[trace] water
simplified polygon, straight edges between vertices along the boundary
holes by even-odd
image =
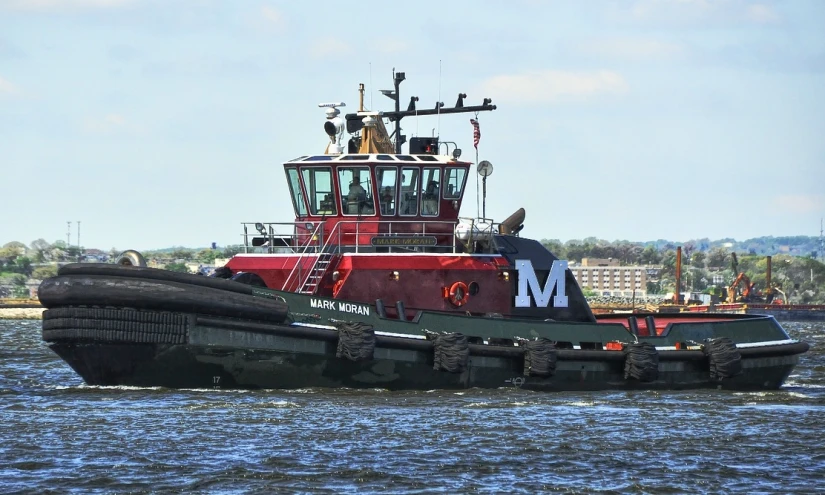
[[[825,493],[825,376],[825,326],[821,323],[786,323],[790,335],[813,344],[783,390],[755,393],[713,391],[665,392],[532,393],[516,389],[414,392],[328,390],[262,391],[175,390],[120,387],[88,387],[40,341],[38,321],[0,320],[0,493],[466,493],[595,493]]]

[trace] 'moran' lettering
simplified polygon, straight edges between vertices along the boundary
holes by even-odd
[[[347,302],[312,298],[310,301],[310,305],[312,308],[356,314],[366,316],[370,316],[370,307],[366,305]]]

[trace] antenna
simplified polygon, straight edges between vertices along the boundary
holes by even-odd
[[[393,77],[394,89],[381,92],[394,100],[395,111],[382,111],[381,117],[395,124],[395,129],[390,138],[395,140],[395,153],[400,154],[402,145],[406,140],[406,135],[401,135],[400,120],[408,116],[425,116],[441,114],[470,113],[484,111],[491,111],[497,109],[490,98],[484,98],[481,105],[465,106],[461,105],[451,108],[444,108],[443,102],[437,102],[436,108],[428,108],[420,109],[414,104],[420,99],[415,96],[411,97],[407,110],[401,112],[400,105],[401,97],[399,87],[406,77],[404,72],[396,72],[393,67]],[[363,116],[356,113],[350,113],[345,116],[347,129],[350,133],[359,131],[363,126]]]
[[[476,217],[479,217],[480,208],[479,199],[480,201],[479,178],[480,174],[476,174],[476,196],[477,208]],[[480,166],[479,160],[478,149],[479,148],[475,147],[475,163]]]
[[[369,75],[370,95],[370,109],[374,109],[373,102],[373,88],[372,79],[371,62],[369,62]],[[393,71],[394,73],[394,69],[393,67]]]
[[[825,238],[823,238],[823,220],[821,217],[820,233],[820,237],[819,256],[820,260],[825,261]]]
[[[67,221],[67,248],[70,247],[70,243],[71,227],[71,221]]]
[[[419,124],[420,118],[419,120],[418,110],[416,106],[415,110],[416,125],[416,129],[415,134],[417,136],[421,135],[419,133]],[[417,100],[417,97],[413,97],[416,98]]]
[[[436,105],[437,107],[437,124],[438,134],[440,137],[440,119],[441,97],[441,91],[442,69],[442,62],[440,58],[439,63],[439,73],[438,96],[438,100]]]

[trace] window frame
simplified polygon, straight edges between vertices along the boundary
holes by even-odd
[[[468,167],[448,166],[444,168],[444,179],[442,182],[442,198],[449,200],[460,200],[463,196],[466,183],[469,172]],[[448,188],[446,186],[449,184],[450,170],[463,171],[464,176],[460,183],[456,192],[452,195],[448,195],[447,192]]]
[[[336,166],[336,179],[338,183],[338,190],[337,194],[340,199],[341,207],[341,214],[344,216],[356,217],[371,216],[376,216],[375,199],[372,186],[374,182],[371,167],[366,164],[340,165]],[[349,200],[348,199],[349,192],[345,192],[344,188],[349,186],[341,182],[342,179],[341,174],[347,170],[353,171],[359,169],[359,177],[363,177],[365,170],[368,177],[369,188],[363,188],[365,192],[364,206],[355,213],[348,213]],[[369,210],[371,207],[371,212],[363,209]]]
[[[296,217],[301,218],[309,215],[309,210],[306,198],[306,194],[303,188],[301,172],[300,174],[298,167],[285,167],[285,172],[287,176],[287,181]],[[295,173],[295,184],[293,184],[293,179],[290,175],[290,171]],[[303,201],[300,204],[304,208],[302,213],[299,206],[299,199]],[[297,186],[297,195],[295,190],[293,186]]]
[[[399,181],[400,175],[398,166],[382,165],[375,166],[375,183],[378,194],[379,211],[381,216],[397,216],[399,208]],[[384,172],[391,169],[395,174],[392,199],[393,208],[392,213],[385,213],[381,199],[382,189],[384,187],[383,183],[380,183],[379,172],[386,173]]]
[[[420,200],[420,207],[419,209],[421,216],[432,217],[438,217],[440,213],[441,190],[443,185],[441,181],[443,168],[441,167],[425,166],[422,167],[420,192],[419,196]],[[425,199],[426,190],[429,184],[424,184],[424,179],[432,176],[432,174],[428,175],[428,171],[435,171],[438,177],[437,184],[439,189],[435,195],[435,199]],[[427,201],[435,201],[435,213],[425,213],[424,202]]]
[[[419,216],[420,197],[418,197],[419,193],[419,185],[422,173],[420,165],[407,165],[401,167],[398,182],[398,202],[397,211],[399,216],[412,217]],[[403,178],[405,171],[414,171],[416,175],[415,182],[411,185],[411,189],[406,193],[412,192],[414,193],[415,205],[415,211],[412,213],[402,213],[402,206],[406,207],[409,200],[404,200],[403,206],[402,203],[402,194],[404,194],[403,187]]]
[[[318,216],[322,217],[329,216],[337,216],[337,211],[339,207],[337,199],[335,175],[332,166],[306,166],[300,168],[302,181],[304,185],[310,216]],[[321,171],[328,171],[331,190],[326,194],[332,194],[332,211],[328,212],[320,209],[321,203],[319,200],[317,209],[313,211],[313,203],[310,199],[310,196],[319,194],[317,191],[311,192],[309,187],[311,182],[318,182],[316,181],[309,181],[309,174],[313,174]],[[325,211],[325,213],[318,213],[321,211]]]

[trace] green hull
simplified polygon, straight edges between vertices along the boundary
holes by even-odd
[[[772,317],[723,315],[711,323],[697,314],[696,319],[671,323],[659,337],[637,337],[620,322],[564,322],[420,312],[412,322],[379,316],[374,305],[261,289],[221,293],[223,282],[196,280],[188,290],[183,282],[104,276],[65,276],[41,287],[41,298],[49,308],[44,314],[43,338],[88,384],[195,388],[284,389],[322,387],[372,388],[410,390],[517,387],[533,390],[586,390],[719,388],[744,390],[780,388],[808,346],[790,338]],[[720,337],[732,339],[742,371],[721,378],[712,374],[710,357],[702,351],[703,342]],[[350,360],[340,352],[343,322],[357,322],[371,328],[375,345],[364,360]],[[627,375],[629,354],[621,349],[633,346],[636,341],[655,345],[654,378],[645,380]],[[466,361],[459,369],[440,366],[436,357],[440,344],[436,334],[457,333],[467,336],[463,349]],[[554,342],[552,373],[538,377],[527,364],[528,342],[540,338]],[[248,301],[255,310],[256,319],[231,316]],[[139,299],[127,300],[135,282],[140,286]],[[97,305],[108,296],[109,306]],[[208,305],[200,295],[211,297]]]

